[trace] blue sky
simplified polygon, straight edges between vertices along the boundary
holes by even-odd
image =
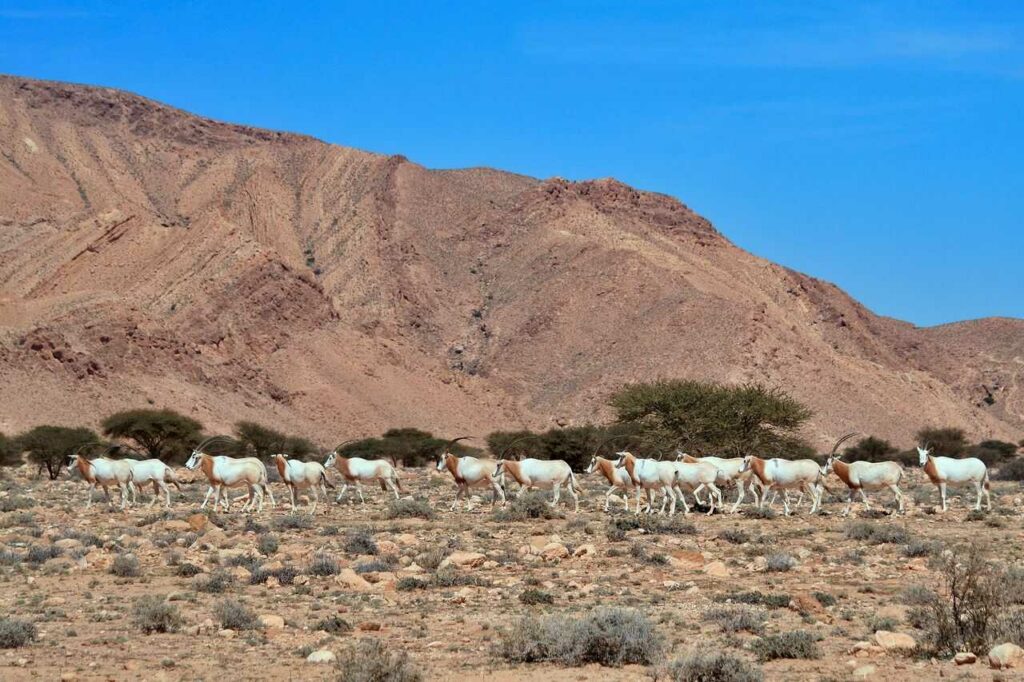
[[[836,283],[877,312],[925,325],[993,315],[1024,316],[1024,2],[610,2],[422,3],[64,2],[0,0],[0,72],[124,88],[213,118],[305,133],[336,143],[405,156],[430,167],[492,166],[540,177],[616,177],[636,186],[674,195],[704,215],[737,244],[759,255]]]

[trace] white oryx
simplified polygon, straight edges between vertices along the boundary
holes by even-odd
[[[629,512],[629,502],[628,493],[635,487],[628,473],[624,469],[615,467],[616,460],[611,460],[595,455],[585,471],[588,475],[599,470],[610,485],[605,495],[604,511],[608,512],[611,495],[617,491],[621,491],[625,511]]]
[[[979,458],[973,458],[955,459],[942,456],[937,457],[930,454],[930,450],[926,444],[924,448],[918,446],[919,462],[928,478],[938,487],[941,498],[941,508],[943,512],[947,511],[947,484],[958,485],[974,484],[977,496],[975,510],[980,510],[982,495],[986,497],[986,506],[989,511],[992,507],[991,502],[989,476],[987,467]]]
[[[677,450],[677,461],[698,463],[705,462],[714,465],[717,471],[716,483],[720,488],[729,485],[735,485],[739,493],[736,501],[730,509],[730,513],[735,513],[745,497],[745,489],[748,488],[754,498],[754,505],[759,507],[759,492],[760,482],[750,469],[743,471],[744,458],[724,458],[712,456],[696,457]]]
[[[574,501],[574,511],[579,512],[579,499],[578,492],[581,492],[571,468],[564,460],[543,460],[529,458],[521,460],[500,459],[497,463],[496,476],[503,482],[506,471],[520,486],[517,498],[522,496],[529,489],[553,489],[553,500],[549,503],[552,507],[556,506],[560,498],[560,491],[563,484]]]
[[[75,468],[89,484],[86,509],[90,508],[92,501],[92,493],[98,487],[102,487],[109,506],[113,504],[108,487],[114,485],[119,489],[121,498],[120,508],[123,512],[127,505],[129,488],[132,481],[132,470],[128,460],[115,460],[99,457],[90,460],[79,454],[82,448],[81,446],[70,456],[67,462],[69,473]]]
[[[268,476],[266,467],[262,461],[254,457],[237,458],[226,456],[213,456],[202,451],[212,442],[220,440],[231,440],[223,436],[215,436],[200,443],[193,451],[185,466],[190,470],[201,469],[208,480],[210,485],[200,509],[206,507],[211,495],[215,495],[213,507],[216,511],[223,491],[226,511],[230,508],[230,495],[225,488],[246,486],[248,493],[248,500],[242,508],[242,512],[251,510],[255,502],[258,511],[262,511],[265,496],[269,497],[272,509],[276,504],[268,484]]]
[[[904,474],[902,466],[895,461],[877,462],[857,461],[848,463],[841,461],[842,454],[837,454],[838,445],[856,434],[848,434],[837,441],[821,471],[826,476],[833,472],[849,487],[848,502],[842,516],[847,516],[850,512],[858,491],[867,510],[871,508],[865,491],[874,491],[888,488],[894,493],[900,513],[904,512],[904,503],[903,494],[898,485],[901,481]]]
[[[628,451],[617,452],[616,468],[625,469],[636,487],[636,514],[640,514],[640,498],[642,491],[646,491],[647,501],[647,514],[653,513],[653,506],[655,491],[661,491],[671,503],[669,515],[674,515],[676,508],[676,494],[673,489],[676,483],[677,473],[673,462],[666,462],[652,459],[638,458]],[[665,499],[659,513],[664,513]]]
[[[688,490],[693,494],[698,503],[700,503],[699,493],[706,488],[709,492],[709,510],[706,515],[712,515],[716,507],[716,498],[718,506],[722,506],[722,493],[716,484],[719,474],[718,467],[708,461],[698,462],[673,461],[668,463],[677,471],[673,488],[681,501],[686,515],[690,512],[683,490]]]
[[[280,453],[272,456],[278,472],[281,479],[289,489],[292,511],[296,511],[296,490],[310,488],[312,495],[309,510],[309,514],[314,514],[319,501],[319,491],[323,492],[326,499],[327,495],[326,487],[330,484],[327,480],[325,466],[317,462],[306,462],[290,459],[287,454]]]
[[[148,506],[153,506],[158,500],[161,494],[165,497],[165,508],[171,507],[171,493],[168,484],[173,484],[180,493],[182,489],[173,469],[162,461],[158,459],[149,459],[143,460],[125,459],[132,471],[132,480],[129,485],[133,504],[137,502],[138,490],[150,484],[153,486],[153,498]]]
[[[325,461],[324,466],[327,470],[334,466],[343,478],[342,488],[336,498],[336,502],[340,502],[347,490],[349,484],[354,485],[359,496],[361,503],[365,504],[362,488],[363,483],[378,483],[383,491],[391,490],[396,500],[400,498],[400,494],[405,492],[402,486],[396,470],[392,463],[382,459],[370,460],[357,457],[343,457],[338,454],[338,450],[351,441],[346,441],[335,448]]]
[[[818,463],[811,459],[789,460],[775,458],[767,460],[750,455],[744,457],[744,464],[741,473],[751,470],[763,486],[760,508],[764,506],[769,494],[773,489],[778,490],[802,489],[810,494],[812,502],[810,513],[815,513],[818,509],[823,491],[819,484],[822,478],[822,472]],[[784,493],[783,502],[786,516],[790,514],[789,501]]]
[[[436,466],[437,471],[442,471],[446,469],[451,473],[457,485],[457,493],[450,510],[455,510],[461,497],[467,496],[466,503],[467,511],[470,505],[468,493],[471,488],[478,488],[489,487],[493,490],[492,505],[500,498],[503,506],[507,501],[498,479],[498,464],[496,460],[479,458],[468,456],[459,457],[451,453],[450,449],[453,444],[468,437],[461,437],[449,441],[443,449]]]

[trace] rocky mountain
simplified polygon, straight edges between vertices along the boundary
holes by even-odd
[[[247,418],[333,442],[398,426],[416,426],[442,433],[483,434],[495,428],[546,427],[605,418],[607,393],[622,382],[662,377],[690,377],[729,382],[757,381],[785,388],[817,412],[806,435],[819,445],[848,429],[877,434],[905,444],[921,424],[962,425],[974,437],[1024,437],[1024,320],[988,319],[924,329],[875,315],[835,286],[761,259],[735,246],[709,223],[672,197],[634,189],[614,180],[541,180],[489,169],[429,170],[412,162],[324,143],[308,137],[220,123],[112,89],[0,76],[0,429],[10,432],[41,422],[93,424],[112,410],[149,404],[183,410],[216,430]]]

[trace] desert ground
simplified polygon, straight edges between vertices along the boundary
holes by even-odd
[[[169,511],[139,505],[124,512],[106,506],[101,496],[85,511],[86,483],[66,475],[53,483],[26,467],[5,472],[0,495],[0,614],[37,624],[37,641],[0,652],[0,679],[257,679],[345,679],[340,664],[307,662],[311,652],[327,650],[340,659],[360,639],[380,640],[430,680],[480,679],[647,680],[659,667],[642,665],[566,667],[549,663],[511,663],[499,654],[503,638],[523,616],[582,615],[602,606],[641,611],[664,642],[665,662],[701,648],[730,652],[760,667],[766,679],[1012,679],[1014,671],[992,672],[982,650],[975,664],[959,666],[902,649],[885,632],[922,637],[908,619],[917,592],[941,584],[933,558],[970,542],[1012,566],[1024,556],[1021,522],[1024,498],[1017,483],[994,483],[992,513],[972,514],[973,491],[961,490],[946,514],[935,513],[936,493],[917,471],[909,473],[906,516],[892,514],[891,494],[872,495],[879,512],[865,513],[859,503],[849,519],[839,516],[845,503],[827,496],[822,515],[809,516],[806,502],[790,517],[759,518],[753,513],[678,516],[636,526],[618,501],[603,512],[604,483],[593,476],[579,476],[584,489],[579,514],[563,501],[557,518],[520,520],[492,513],[487,495],[474,498],[471,511],[448,511],[456,490],[448,474],[428,469],[403,469],[409,509],[422,509],[412,498],[428,503],[434,518],[389,518],[389,500],[379,489],[367,490],[367,503],[321,504],[315,515],[290,512],[283,484],[271,484],[278,504],[259,513],[197,511],[207,485],[197,479],[184,485]],[[760,637],[803,630],[817,640],[818,658],[758,661],[751,647]],[[146,633],[136,605],[146,595],[164,596],[182,617],[171,632]],[[260,617],[257,622],[226,629],[216,608],[225,600],[236,600]],[[727,631],[746,618],[747,629]]]

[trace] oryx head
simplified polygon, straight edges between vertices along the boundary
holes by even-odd
[[[831,473],[834,468],[834,461],[842,458],[842,453],[838,453],[839,446],[851,438],[857,435],[857,432],[851,432],[840,437],[834,444],[829,454],[825,465],[821,470],[823,474]]]
[[[915,447],[919,455],[919,463],[922,467],[927,464],[931,451],[927,443],[923,448],[919,446]]]
[[[633,456],[630,452],[625,450],[614,453],[616,454],[615,468],[624,468],[626,464],[627,459]]]
[[[448,457],[455,457],[450,451],[451,447],[458,441],[468,439],[468,436],[462,436],[448,441],[442,450],[436,467],[437,471],[442,471],[446,468]]]
[[[598,460],[597,456],[593,456],[589,464],[585,470],[585,473],[590,474],[597,470],[598,464]]]
[[[740,474],[750,470],[752,463],[753,455],[746,455],[743,459],[743,464],[740,470]]]
[[[187,469],[194,470],[199,467],[202,457],[205,453],[205,449],[212,443],[220,441],[230,441],[231,439],[226,436],[218,436],[220,435],[207,438],[198,444],[193,450],[185,465]]]

